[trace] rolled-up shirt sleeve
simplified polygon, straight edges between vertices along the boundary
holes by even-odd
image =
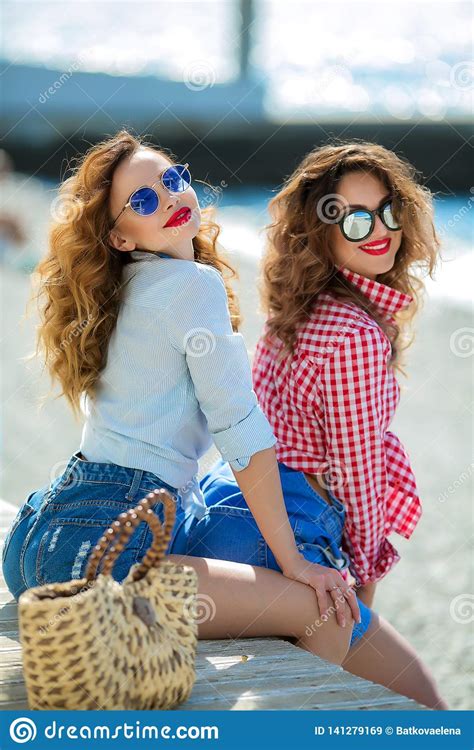
[[[253,387],[250,363],[242,334],[233,331],[229,313],[226,289],[220,273],[212,267],[200,265],[197,274],[173,302],[168,311],[168,323],[171,343],[185,357],[196,396],[215,444],[224,459],[238,472],[247,467],[253,454],[273,446],[276,442],[276,438],[268,421],[260,407]]]

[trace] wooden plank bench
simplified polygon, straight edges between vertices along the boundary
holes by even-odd
[[[198,642],[196,661],[196,680],[190,699],[178,708],[189,710],[220,710],[291,709],[306,710],[331,709],[424,710],[424,706],[371,682],[359,678],[295,646],[281,638],[268,637],[230,640],[202,640]],[[6,587],[2,572],[0,578],[0,710],[28,710],[28,705],[22,671],[22,656],[18,630],[17,604]],[[8,529],[17,511],[15,507],[0,500],[0,550]]]

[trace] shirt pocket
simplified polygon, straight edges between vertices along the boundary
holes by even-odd
[[[83,499],[79,501],[48,505],[48,519],[42,529],[36,560],[36,578],[39,585],[57,582],[63,582],[84,577],[89,558],[101,537],[119,515],[129,509],[133,505],[126,501],[115,501],[104,498],[100,500]],[[115,560],[111,573],[113,578],[120,583],[126,576],[131,566],[136,563],[145,551],[144,546],[148,524],[142,521],[134,530],[129,538],[125,547]],[[96,575],[102,571],[100,565]]]

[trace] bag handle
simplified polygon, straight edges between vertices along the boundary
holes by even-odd
[[[135,527],[144,519],[153,531],[153,540],[146,554],[139,565],[134,571],[132,577],[133,581],[142,579],[151,567],[155,567],[162,560],[172,532],[176,515],[176,508],[175,501],[168,490],[161,488],[152,491],[135,507],[119,515],[99,540],[89,558],[85,574],[86,581],[93,581],[96,577],[99,564],[103,561],[102,572],[105,576],[111,574],[115,561],[124,548]],[[163,526],[152,508],[157,502],[163,502],[165,514],[165,522]],[[111,542],[115,542],[108,551],[107,548]]]

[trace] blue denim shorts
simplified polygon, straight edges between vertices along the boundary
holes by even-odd
[[[177,500],[177,489],[169,485],[153,473],[109,463],[98,463],[86,461],[77,450],[70,459],[63,473],[50,484],[32,492],[20,508],[7,534],[2,553],[3,572],[8,589],[16,600],[27,588],[53,582],[62,582],[83,577],[90,554],[102,535],[119,514],[137,505],[144,496],[157,487],[168,489],[177,502],[175,525],[166,552],[170,552],[175,532],[185,514]],[[113,578],[120,582],[125,578],[131,566],[141,560],[151,544],[153,536],[148,524],[143,520],[134,530],[124,549],[116,559],[112,572]],[[163,503],[158,503],[152,508],[163,524],[164,512]]]
[[[206,514],[199,520],[192,516],[183,518],[174,536],[173,553],[235,561],[282,571],[265,540],[242,494],[228,463],[220,458],[200,481],[207,508]],[[331,506],[309,484],[303,472],[294,470],[279,462],[279,471],[288,517],[295,536],[297,547],[308,561],[342,570],[349,566],[349,558],[341,548],[345,516],[345,508],[341,501],[328,489]],[[371,610],[358,599],[362,623],[354,623],[351,645],[365,633],[371,620]]]

